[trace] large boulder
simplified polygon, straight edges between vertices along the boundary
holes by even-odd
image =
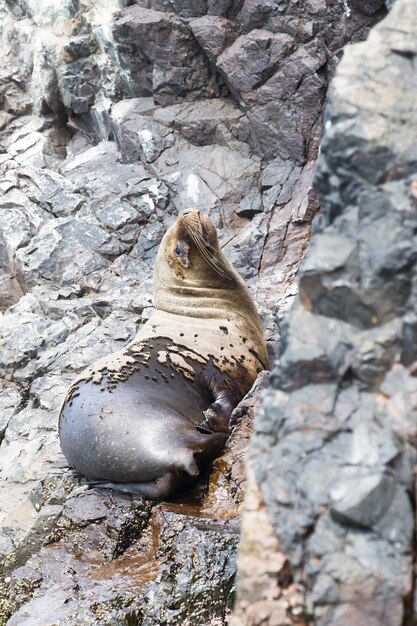
[[[241,553],[241,582],[234,624],[296,624],[308,622],[320,626],[369,624],[392,626],[414,623],[415,498],[416,424],[415,276],[417,257],[416,147],[413,133],[417,120],[413,82],[415,73],[412,60],[416,53],[417,7],[403,0],[397,0],[389,16],[371,31],[368,41],[347,47],[332,84],[325,134],[315,182],[323,210],[299,276],[299,294],[287,322],[282,349],[271,373],[271,386],[266,395],[263,410],[257,417],[249,464],[255,512],[267,519],[266,537],[256,543],[251,522],[255,515],[249,509],[247,530],[243,535]],[[251,580],[251,552],[260,577],[270,577],[271,561],[286,564],[286,577],[278,577],[265,589],[252,588],[249,598],[245,594]],[[366,3],[365,14],[378,9],[381,3]],[[258,567],[263,554],[266,565]]]

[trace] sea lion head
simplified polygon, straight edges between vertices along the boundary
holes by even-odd
[[[208,215],[196,209],[187,209],[180,212],[174,224],[168,229],[161,242],[155,264],[153,277],[154,297],[154,306],[159,311],[203,319],[215,318],[230,322],[233,318],[239,325],[240,332],[245,338],[252,337],[254,346],[260,345],[267,363],[267,358],[259,316],[249,291],[243,280],[227,259],[220,247],[216,229]]]
[[[180,280],[192,279],[202,275],[219,279],[227,279],[228,271],[228,264],[220,249],[216,229],[209,217],[205,214],[196,209],[186,209],[180,212],[176,221],[167,232],[161,245],[164,251],[164,257],[176,278]]]

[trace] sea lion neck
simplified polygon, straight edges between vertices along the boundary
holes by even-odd
[[[236,298],[236,290],[245,288],[242,280],[224,256],[218,245],[217,234],[213,225],[207,216],[202,217],[198,211],[191,210],[179,216],[175,224],[168,230],[161,243],[156,260],[153,279],[154,291],[154,305],[158,310],[190,316],[196,316],[206,318],[215,317],[223,319],[229,309],[233,308],[233,302]]]
[[[225,319],[231,313],[236,306],[237,294],[236,289],[237,285],[233,282],[233,287],[223,281],[215,280],[189,280],[183,281],[173,280],[168,284],[159,282],[154,278],[154,304],[156,309],[167,312],[195,317]]]

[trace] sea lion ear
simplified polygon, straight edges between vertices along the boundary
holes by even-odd
[[[173,251],[174,257],[180,262],[183,267],[187,268],[190,266],[189,255],[189,251],[190,247],[185,241],[181,240],[174,241]]]

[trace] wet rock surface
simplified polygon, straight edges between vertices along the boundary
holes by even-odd
[[[297,3],[137,1],[109,0],[104,3],[41,3],[0,1],[0,171],[0,573],[0,624],[32,626],[54,624],[227,624],[233,601],[241,505],[245,488],[244,456],[266,382],[265,375],[234,415],[239,423],[209,477],[181,499],[151,507],[148,503],[106,491],[87,490],[82,480],[66,469],[57,440],[57,415],[68,385],[86,366],[126,344],[152,312],[151,273],[159,241],[179,210],[190,205],[207,211],[218,228],[225,253],[249,284],[264,320],[265,334],[273,357],[279,345],[281,326],[297,290],[294,282],[309,239],[311,221],[319,207],[312,183],[322,125],[322,111],[328,83],[345,43],[364,39],[370,27],[386,13],[383,7],[356,8],[316,1]],[[394,493],[397,502],[403,502],[408,483],[408,456],[391,456],[400,444],[396,439],[391,448],[384,443],[370,475],[360,474],[361,490],[353,501],[345,484],[356,477],[347,474],[332,495],[331,524],[343,517],[377,525],[390,511],[388,505],[375,517],[372,503],[380,492]],[[359,327],[355,345],[363,350],[352,364],[365,380],[377,380],[397,349],[396,308],[380,309],[390,319],[377,345],[364,343]],[[395,423],[396,379],[414,395],[407,364],[385,379],[387,402],[381,406]],[[318,345],[310,347],[319,377],[355,351],[345,342],[334,357]],[[317,264],[302,279],[318,303],[331,278],[317,279]],[[392,272],[401,264],[393,237],[403,224],[393,210]],[[400,438],[407,437],[410,426],[399,420]],[[373,314],[373,306],[362,293],[363,309]],[[394,460],[402,483],[386,466]],[[414,324],[411,317],[403,332],[413,336]],[[398,305],[408,308],[398,284]],[[348,256],[350,241],[337,249]],[[325,393],[320,409],[330,411]],[[396,532],[410,532],[406,521]]]
[[[299,275],[299,294],[286,323],[281,353],[271,372],[271,385],[256,423],[249,464],[259,501],[254,508],[258,516],[266,513],[271,526],[260,548],[275,540],[275,552],[287,566],[287,581],[273,583],[268,596],[252,590],[251,602],[262,604],[264,621],[244,613],[244,594],[251,577],[244,560],[249,546],[254,543],[250,524],[242,540],[242,582],[236,614],[242,624],[305,624],[349,626],[360,624],[399,626],[415,624],[415,466],[416,462],[415,351],[415,267],[417,252],[414,234],[417,222],[415,143],[412,139],[416,118],[413,89],[417,7],[398,0],[387,17],[371,31],[368,41],[347,47],[332,84],[326,127],[315,183],[323,209]],[[370,14],[378,3],[364,3],[363,12]],[[258,576],[268,577],[271,571],[266,566]],[[296,588],[297,604],[290,598]]]

